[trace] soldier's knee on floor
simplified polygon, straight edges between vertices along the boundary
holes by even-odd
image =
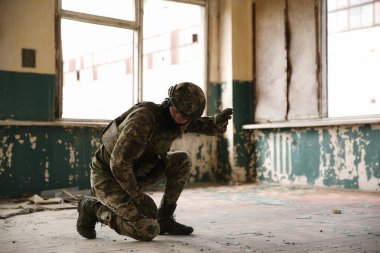
[[[159,224],[156,219],[148,218],[142,218],[135,223],[135,225],[137,236],[140,240],[145,241],[152,241],[160,232],[160,228]]]

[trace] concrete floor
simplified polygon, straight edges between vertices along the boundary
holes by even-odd
[[[133,252],[137,253],[164,252],[293,252],[380,252],[380,194],[350,190],[270,185],[242,185],[195,188],[189,188],[185,190],[178,204],[177,220],[194,227],[194,234],[190,236],[157,236],[153,242],[140,242],[119,235],[105,226],[97,225],[97,240],[88,240],[80,237],[75,228],[77,211],[73,209],[42,211],[24,215],[18,215],[0,220],[0,252]],[[150,192],[151,196],[158,204],[163,192]],[[0,207],[0,211],[6,209],[4,202]]]

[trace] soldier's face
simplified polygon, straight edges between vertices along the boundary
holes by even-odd
[[[189,119],[178,111],[174,106],[170,106],[169,109],[171,116],[176,123],[176,124],[181,125],[182,125],[187,123]]]

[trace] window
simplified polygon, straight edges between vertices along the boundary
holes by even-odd
[[[143,31],[144,37],[144,61],[143,78],[144,82],[143,95],[143,100],[153,101],[160,104],[167,95],[167,91],[169,87],[177,83],[185,81],[193,82],[201,86],[205,83],[205,60],[204,17],[205,15],[203,6],[166,1],[151,1],[145,1],[144,12],[144,27]],[[158,20],[160,25],[156,25]]]
[[[380,35],[380,0],[330,0],[326,1],[305,1],[305,5],[300,5],[295,1],[285,1],[275,5],[269,1],[255,1],[255,36],[254,40],[255,52],[255,122],[263,124],[277,122],[283,125],[300,120],[320,121],[320,119],[354,116],[356,117],[374,115],[380,115]]]
[[[108,1],[100,0],[62,0],[62,9],[72,11],[100,16],[118,19],[134,21],[135,19],[135,0],[106,0]]]
[[[62,63],[62,118],[83,119],[113,119],[135,103],[141,100],[147,100],[159,103],[166,97],[168,87],[178,82],[187,81],[195,82],[203,88],[205,83],[205,43],[204,35],[205,9],[203,1],[198,1],[200,5],[159,0],[128,0],[61,0],[62,14],[61,23]],[[144,13],[143,22],[141,17],[137,13]],[[139,12],[141,7],[145,8],[143,12]],[[143,2],[143,6],[138,5]]]
[[[335,0],[337,1],[328,0],[328,14],[327,58],[328,108],[328,117],[356,116],[380,114],[380,73],[377,68],[380,66],[380,24],[379,20],[380,10],[380,1],[363,0],[349,1]]]
[[[133,83],[132,63],[133,49],[133,31],[119,28],[92,24],[64,19],[61,23],[62,24],[63,68],[63,118],[104,119],[113,118],[120,114],[120,111],[132,105]]]

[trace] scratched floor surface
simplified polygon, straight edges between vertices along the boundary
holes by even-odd
[[[75,208],[57,211],[42,211],[29,214],[19,215],[0,220],[0,252],[133,252],[137,253],[164,252],[308,252],[380,252],[380,193],[335,189],[270,185],[242,185],[240,186],[228,186],[193,188],[186,189],[179,202],[176,214],[177,220],[194,227],[195,231],[192,236],[157,236],[153,242],[140,242],[118,235],[106,226],[97,225],[97,240],[87,240],[80,237],[75,230],[77,214]],[[158,204],[163,192],[150,192],[151,195]]]

